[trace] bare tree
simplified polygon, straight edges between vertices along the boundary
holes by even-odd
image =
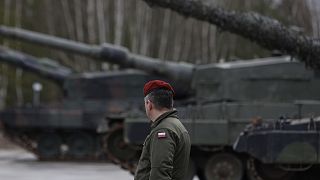
[[[97,0],[96,7],[97,18],[98,26],[98,30],[99,38],[98,38],[100,43],[106,42],[106,29],[105,24],[106,26],[104,11],[104,1],[102,0]]]
[[[142,34],[144,29],[143,24],[143,18],[145,14],[144,13],[144,7],[141,2],[137,2],[136,5],[136,9],[135,13],[136,21],[135,26],[134,24],[135,30],[133,36],[135,37],[133,43],[133,52],[138,53],[140,53],[140,49],[141,39],[140,40],[141,34]]]
[[[95,0],[88,0],[87,3],[87,14],[86,12],[87,18],[87,25],[88,35],[88,39],[89,43],[95,43],[96,41],[96,34],[95,17]]]
[[[83,42],[84,40],[84,30],[83,23],[83,19],[82,2],[84,1],[74,0],[75,17],[75,24],[76,34],[77,40]]]
[[[122,44],[123,32],[124,13],[124,3],[126,3],[122,0],[117,0],[115,3],[115,8],[114,6],[115,14],[115,28],[114,33],[115,31],[114,40],[114,44],[119,45],[121,45]]]
[[[148,53],[149,47],[149,39],[150,33],[151,17],[151,13],[147,11],[147,7],[143,6],[143,10],[141,11],[145,14],[140,18],[144,18],[143,19],[142,23],[143,29],[142,33],[140,33],[140,42],[141,40],[140,47],[140,53],[144,55],[149,55],[149,51]]]
[[[75,36],[75,29],[74,22],[72,16],[70,12],[69,2],[70,1],[60,0],[62,8],[62,13],[64,17],[65,26],[67,30],[68,36],[72,38],[70,39],[76,39]]]
[[[46,26],[48,27],[46,27],[48,34],[53,35],[57,35],[57,32],[55,22],[55,17],[52,15],[55,13],[54,8],[54,2],[51,0],[45,0],[45,7],[44,7],[46,18],[47,16]],[[55,54],[57,58],[61,60],[63,64],[70,66],[71,64],[69,61],[69,60],[68,56],[64,53],[60,51],[57,51],[51,50],[52,53],[50,54]]]
[[[0,88],[0,109],[3,109],[6,105],[7,94],[8,86],[8,79],[7,75],[8,69],[7,65],[3,64],[1,66],[1,70],[0,83],[1,81]],[[5,24],[9,24],[10,20],[11,6],[11,1],[9,0],[5,0],[4,3],[4,12],[3,21]],[[3,42],[4,46],[8,46],[9,44],[8,42],[4,40]]]
[[[162,24],[162,28],[160,32],[159,33],[161,34],[160,39],[159,50],[158,55],[161,59],[165,59],[166,55],[166,47],[168,47],[168,41],[169,29],[171,17],[171,11],[167,10],[165,12],[164,10],[164,15]]]
[[[139,7],[137,3],[133,1],[129,1],[127,4],[126,11],[130,11],[128,14],[127,18],[126,18],[128,26],[127,27],[129,32],[128,33],[130,38],[130,42],[127,46],[130,48],[132,52],[137,53],[138,45],[138,40],[136,34],[138,30],[137,21],[138,17],[137,16],[137,12]]]
[[[182,61],[187,61],[191,59],[189,58],[192,51],[192,40],[191,36],[192,38],[192,34],[194,27],[194,23],[196,23],[192,20],[187,20],[187,22],[185,26],[186,30],[185,37],[189,37],[188,38],[184,38],[183,45],[183,52],[181,58]]]
[[[174,36],[175,41],[173,49],[173,53],[172,60],[176,61],[180,61],[182,48],[182,41],[184,37],[185,39],[185,34],[186,30],[187,29],[183,28],[183,22],[181,18],[182,17],[177,16],[176,18],[176,22],[177,22],[174,27],[176,30]]]
[[[16,88],[17,104],[18,106],[22,106],[24,101],[23,93],[22,88],[22,80],[23,70],[19,68],[16,68],[16,77],[15,82]],[[17,27],[21,27],[21,23],[22,9],[22,1],[20,0],[16,0],[15,6],[16,4],[15,11],[15,23]],[[17,43],[16,48],[16,49],[20,49],[20,43]]]

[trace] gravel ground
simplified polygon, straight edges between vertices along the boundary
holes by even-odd
[[[114,165],[106,163],[96,163],[74,162],[39,162],[32,154],[28,153],[20,149],[16,148],[14,149],[0,149],[0,179],[3,180],[132,180],[134,177],[127,172]]]

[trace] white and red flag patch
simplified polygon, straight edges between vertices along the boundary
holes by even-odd
[[[164,132],[159,132],[158,131],[157,136],[159,139],[162,138],[166,138],[166,133]]]

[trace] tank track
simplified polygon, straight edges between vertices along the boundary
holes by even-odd
[[[13,129],[6,128],[2,126],[0,130],[2,133],[4,138],[5,138],[14,144],[20,147],[36,156],[38,160],[45,161],[82,161],[103,162],[109,162],[109,160],[104,156],[103,158],[104,151],[102,148],[95,151],[94,154],[81,158],[74,158],[65,153],[61,153],[59,156],[52,158],[46,158],[42,157],[40,153],[38,152],[36,144],[36,140],[27,135],[22,133],[20,134],[16,134]]]

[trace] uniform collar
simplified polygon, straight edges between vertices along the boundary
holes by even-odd
[[[176,118],[178,117],[177,114],[177,110],[175,109],[168,111],[160,115],[151,125],[151,129],[153,129],[158,125],[160,124],[162,120],[168,117],[172,117]]]

